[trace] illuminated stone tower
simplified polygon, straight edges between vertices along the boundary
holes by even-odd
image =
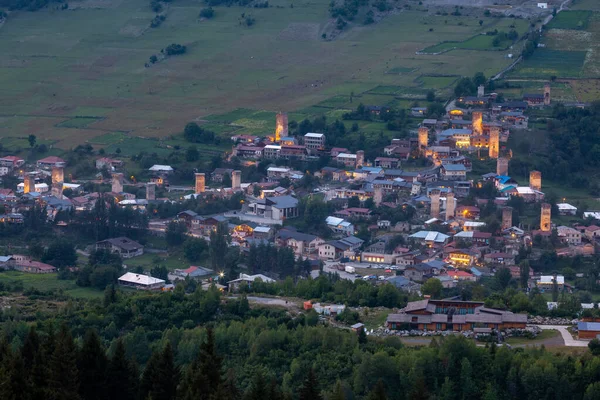
[[[473,134],[476,135],[482,135],[483,133],[483,113],[479,111],[473,111],[472,114],[472,118]]]
[[[241,189],[241,171],[239,170],[234,170],[232,173],[231,182],[232,180],[232,188],[233,190],[237,190]]]
[[[24,193],[28,193],[35,192],[35,179],[32,175],[28,174],[27,173],[24,177]]]
[[[424,151],[428,146],[428,135],[429,131],[428,128],[424,127],[420,127],[418,130],[418,141],[419,149],[420,151]]]
[[[440,214],[440,190],[436,189],[429,191],[430,203],[431,201],[430,210],[430,214],[432,218],[439,218]]]
[[[364,151],[362,150],[358,150],[356,153],[357,156],[356,161],[356,167],[362,167],[364,164]]]
[[[477,97],[479,98],[484,97],[485,93],[485,89],[484,85],[479,85],[477,91]]]
[[[495,159],[499,157],[499,146],[500,128],[493,125],[490,129],[489,150],[489,157]]]
[[[541,207],[540,230],[543,232],[550,232],[551,230],[551,205],[547,203],[543,203]]]
[[[497,172],[496,170],[497,175],[508,176],[508,173],[509,159],[505,157],[499,157],[497,160]]]
[[[287,113],[281,113],[281,112],[276,115],[276,125],[275,138],[275,142],[280,142],[282,137],[284,137],[288,136],[288,117]]]
[[[454,194],[455,193],[447,193],[446,198],[446,209],[445,220],[447,221],[453,218],[454,218],[455,214],[456,204],[456,200]]]
[[[152,183],[147,183],[146,186],[146,200],[155,200],[156,198],[156,184]]]
[[[504,230],[512,227],[512,215],[513,211],[512,207],[504,207],[502,210],[502,222],[501,229]]]
[[[542,183],[542,175],[540,171],[530,171],[529,186],[530,188],[534,190],[541,191]]]
[[[64,169],[61,167],[53,167],[52,170],[52,182],[53,184],[59,182],[64,182]]]
[[[197,194],[204,193],[205,189],[205,174],[203,173],[195,173],[195,194]]]
[[[374,191],[374,195],[373,197],[374,203],[378,208],[381,203],[382,203],[383,199],[383,189],[380,185],[376,185],[373,187]]]
[[[544,104],[545,106],[549,106],[551,101],[551,90],[549,82],[544,85]]]
[[[115,193],[122,193],[123,191],[123,174],[121,173],[112,173],[112,186],[111,191]]]

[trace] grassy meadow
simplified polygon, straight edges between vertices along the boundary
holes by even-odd
[[[323,115],[332,110],[354,108],[358,103],[411,104],[403,97],[415,95],[423,99],[427,90],[433,89],[440,95],[448,95],[453,80],[431,77],[443,70],[457,76],[470,76],[479,70],[490,76],[509,63],[502,52],[481,51],[484,45],[458,49],[439,55],[417,55],[416,51],[448,41],[461,42],[492,29],[508,31],[512,23],[522,34],[528,25],[523,20],[487,18],[479,26],[479,18],[463,16],[438,16],[419,10],[403,10],[371,26],[356,25],[331,41],[322,39],[330,24],[327,0],[299,3],[288,0],[274,0],[269,8],[215,7],[215,17],[209,21],[196,18],[204,5],[202,1],[182,0],[167,5],[165,21],[157,28],[148,27],[153,16],[147,0],[107,0],[101,3],[85,0],[69,3],[69,11],[14,12],[1,28],[0,53],[0,107],[0,137],[24,137],[31,133],[59,148],[68,148],[88,142],[97,147],[131,152],[139,148],[162,149],[152,141],[148,143],[142,139],[177,136],[188,121],[196,120],[225,137],[233,133],[270,133],[274,127],[274,112],[289,111],[295,119]],[[186,54],[167,58],[145,68],[149,58],[171,43],[185,44],[189,50]],[[257,22],[251,28],[240,24],[241,13],[251,14]],[[398,88],[381,98],[371,91],[381,87]],[[240,110],[238,118],[230,114]]]

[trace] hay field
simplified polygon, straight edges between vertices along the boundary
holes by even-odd
[[[323,101],[335,105],[351,94],[358,96],[378,86],[399,86],[405,92],[428,89],[415,79],[444,71],[453,75],[472,75],[479,70],[490,75],[509,63],[500,52],[459,49],[438,56],[414,54],[419,50],[447,40],[463,41],[487,28],[508,21],[487,19],[483,27],[472,17],[436,16],[419,11],[402,11],[370,26],[356,26],[333,41],[323,41],[320,34],[330,22],[327,10],[329,1],[298,2],[275,0],[270,8],[216,7],[213,20],[201,21],[196,17],[204,5],[201,1],[179,0],[169,5],[166,21],[157,29],[147,28],[153,16],[146,0],[104,0],[101,5],[86,0],[69,4],[74,10],[14,13],[0,30],[0,116],[5,123],[0,125],[0,137],[22,137],[34,132],[40,140],[51,140],[57,147],[68,148],[87,141],[107,146],[114,145],[109,139],[116,131],[135,137],[163,137],[179,134],[187,122],[240,109],[279,111],[304,110]],[[148,68],[144,67],[149,57],[173,42],[188,46],[188,53],[163,60]],[[256,20],[255,26],[246,27],[239,24],[241,13],[251,14]],[[271,128],[268,124],[252,119],[251,132]],[[331,108],[313,107],[309,115],[328,112]],[[439,89],[439,82],[432,82],[432,89]],[[223,129],[224,134],[236,129]]]

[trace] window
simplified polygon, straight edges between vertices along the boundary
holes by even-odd
[[[417,323],[416,322],[418,321],[418,317],[415,316],[411,318],[411,322]]]
[[[436,323],[436,330],[441,330],[442,328],[442,324],[440,323]]]

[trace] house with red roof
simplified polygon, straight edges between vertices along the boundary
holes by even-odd
[[[37,166],[40,168],[65,167],[66,165],[66,161],[59,157],[54,156],[51,156],[44,158],[37,161]]]

